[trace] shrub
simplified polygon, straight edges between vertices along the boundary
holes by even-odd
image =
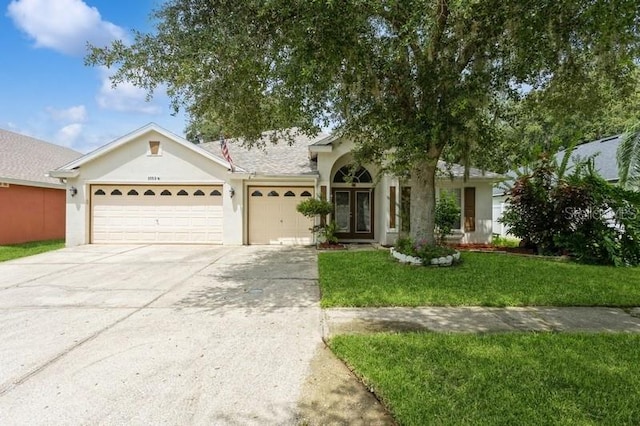
[[[455,253],[455,250],[449,247],[427,244],[425,240],[415,241],[409,237],[402,237],[397,240],[394,249],[403,254],[419,258],[423,261],[424,264],[429,264],[430,260],[434,258],[447,256]]]
[[[452,195],[446,192],[441,192],[441,195],[435,206],[435,217],[436,233],[437,239],[440,244],[444,243],[446,237],[452,234],[452,230],[459,227],[460,213],[460,209],[457,204],[456,201]]]
[[[333,204],[328,201],[317,198],[308,198],[301,202],[296,206],[296,210],[300,213],[309,218],[323,218],[327,215],[333,213]],[[321,220],[319,224],[316,224],[310,229],[313,234],[317,234],[320,238],[329,243],[337,243],[338,241],[335,233],[337,226],[334,221],[328,224]]]

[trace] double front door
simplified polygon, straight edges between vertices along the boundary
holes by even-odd
[[[374,190],[371,188],[334,188],[332,191],[332,197],[335,208],[334,219],[337,225],[337,229],[336,236],[341,239],[374,239],[374,210],[373,206],[374,196]]]

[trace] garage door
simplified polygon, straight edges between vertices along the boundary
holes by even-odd
[[[304,245],[312,243],[312,235],[310,229],[313,225],[313,220],[305,217],[296,210],[297,204],[303,200],[313,196],[313,187],[272,187],[254,186],[248,188],[248,209],[249,219],[248,240],[249,244],[287,244],[291,245],[300,244]]]
[[[163,186],[91,185],[92,225],[92,243],[222,243],[222,186],[190,186],[168,185]]]

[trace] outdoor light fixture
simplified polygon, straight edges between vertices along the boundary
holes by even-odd
[[[234,188],[230,188],[229,191],[230,198],[233,198],[235,194],[235,192]]]
[[[77,188],[76,188],[72,186],[72,187],[69,188],[69,192],[72,198],[73,197],[77,194],[78,191]]]

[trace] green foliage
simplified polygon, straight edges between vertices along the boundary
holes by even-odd
[[[628,128],[624,134],[621,142],[618,148],[617,157],[619,172],[619,184],[627,189],[640,190],[640,120]]]
[[[435,178],[437,159],[454,159],[469,167],[472,157],[493,147],[504,126],[505,114],[504,100],[539,96],[544,103],[561,99],[569,105],[584,107],[585,82],[592,73],[612,81],[625,81],[638,54],[637,18],[640,14],[638,0],[617,0],[611,4],[584,0],[558,1],[539,0],[433,1],[429,0],[336,2],[316,0],[289,1],[168,0],[154,14],[156,26],[149,34],[135,33],[131,45],[118,40],[107,48],[93,48],[85,61],[90,65],[115,67],[114,83],[130,82],[149,91],[165,86],[175,109],[186,108],[195,119],[215,116],[224,131],[246,140],[248,144],[257,143],[263,130],[274,129],[273,139],[280,137],[285,126],[297,125],[303,133],[315,134],[320,126],[335,125],[338,133],[357,142],[356,161],[379,163],[383,170],[416,179],[411,188],[426,203],[412,207],[412,235],[434,242]]]
[[[639,336],[632,333],[423,333],[372,333],[364,335],[339,335],[329,341],[330,347],[367,385],[390,410],[398,424],[407,426],[432,424],[445,425],[631,425],[640,423],[640,408],[637,403],[637,396],[640,392],[640,376],[637,372]]]
[[[517,237],[522,238],[527,245],[535,246],[541,254],[570,253],[582,262],[618,265],[640,265],[640,194],[610,184],[596,174],[591,159],[578,163],[572,173],[565,178],[562,165],[553,164],[547,159],[542,159],[534,168],[532,174],[519,177],[508,193],[508,205],[501,222],[509,226],[509,232]]]
[[[460,226],[460,210],[453,195],[446,192],[441,192],[439,200],[436,202],[435,213],[435,221],[437,238],[440,244],[444,243],[447,236],[452,235],[452,231]]]
[[[326,242],[332,244],[337,244],[339,240],[336,235],[337,229],[337,223],[334,221],[330,221],[321,231],[321,238]]]
[[[400,237],[396,242],[394,248],[399,252],[403,254],[419,258],[422,260],[424,265],[429,265],[431,260],[432,259],[455,254],[455,250],[449,247],[428,244],[425,240],[416,241],[409,237]]]
[[[492,237],[491,244],[497,247],[518,247],[520,244],[520,240],[513,238],[505,237],[500,235],[494,234]]]
[[[385,250],[370,251],[352,251],[319,254],[319,275],[323,307],[428,306],[612,306],[628,307],[640,306],[640,268],[620,268],[571,262],[493,253],[461,252],[463,262],[455,268],[409,268],[391,258]]]
[[[312,218],[320,216],[324,216],[333,213],[333,205],[331,202],[317,198],[307,198],[301,202],[296,206],[296,210],[305,216],[305,217]]]

